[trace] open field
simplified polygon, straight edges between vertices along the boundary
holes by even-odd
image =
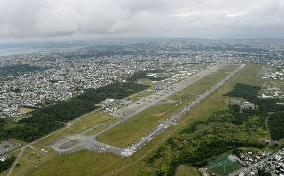
[[[115,146],[122,147],[126,147],[133,143],[159,124],[160,121],[165,119],[171,116],[185,105],[192,101],[196,98],[197,94],[201,94],[227,75],[229,71],[234,70],[235,66],[229,65],[200,80],[194,84],[186,88],[185,90],[178,92],[170,97],[168,102],[166,101],[161,104],[155,105],[141,112],[133,117],[111,129],[98,136],[96,140]]]
[[[178,168],[176,173],[175,176],[199,176],[199,173],[197,169],[189,166],[184,165],[180,165]]]
[[[175,108],[173,108],[177,105],[169,104],[159,104],[161,105],[157,105],[153,106],[133,117],[113,128],[107,131],[101,135],[97,138],[98,140],[115,146],[122,147],[126,147],[131,144],[136,140],[143,136],[152,129],[159,124],[159,121],[164,119],[170,116],[174,112]]]
[[[154,91],[153,88],[148,88],[150,89],[147,89],[143,91],[137,93],[133,95],[128,97],[129,100],[135,101],[140,99],[141,98],[151,95],[153,92]]]
[[[32,166],[25,166],[23,162],[12,175],[23,176],[21,175],[44,176],[58,176],[93,175],[130,175],[135,175],[142,170],[147,170],[143,161],[143,159],[148,153],[152,151],[170,136],[188,126],[197,120],[201,120],[200,117],[205,118],[214,112],[226,108],[225,99],[222,95],[232,89],[236,82],[240,82],[250,84],[256,84],[259,82],[254,78],[260,67],[256,65],[250,65],[243,71],[239,75],[234,77],[221,88],[215,92],[191,111],[186,114],[184,118],[180,120],[179,125],[172,126],[154,139],[131,157],[126,159],[107,153],[103,153],[99,154],[95,152],[87,151],[81,151],[69,154],[61,155],[49,155],[46,162],[38,167]],[[52,141],[53,140],[46,140],[42,145]]]

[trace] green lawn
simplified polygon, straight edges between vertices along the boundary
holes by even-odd
[[[152,107],[151,107],[132,118],[107,131],[101,135],[96,138],[100,141],[117,146],[125,147],[132,143],[136,140],[143,136],[149,131],[159,124],[159,121],[168,117],[173,113],[175,109],[175,105],[171,104],[159,104],[161,105],[156,105]]]
[[[102,173],[104,170],[111,171],[114,164],[117,166],[123,166],[118,163],[124,164],[122,163],[125,163],[122,158],[118,158],[110,154],[96,154],[93,152],[88,151],[84,150],[85,151],[80,151],[73,154],[67,154],[62,156],[55,159],[56,162],[48,162],[48,167],[44,167],[40,170],[36,169],[33,173],[32,175],[37,176],[41,175],[41,176],[45,175],[46,176],[61,176],[65,175],[67,176],[76,175],[89,176],[93,176],[95,172],[96,173]]]

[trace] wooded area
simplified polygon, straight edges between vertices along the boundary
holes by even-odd
[[[135,73],[131,76],[126,79],[129,81],[136,81],[140,79],[150,79],[152,81],[160,81],[166,78],[167,77],[159,77],[147,76],[148,73],[159,73],[163,71],[159,70],[151,70],[149,71],[140,71]]]
[[[64,126],[67,122],[94,110],[98,107],[95,105],[108,98],[117,99],[121,99],[129,96],[130,95],[148,88],[148,85],[138,84],[134,82],[117,83],[119,82],[96,89],[87,89],[84,93],[70,99],[66,101],[58,102],[36,110],[31,112],[28,118],[25,118],[14,124],[14,127],[10,128],[5,128],[6,120],[0,120],[0,140],[14,138],[29,142],[37,139],[51,132]]]
[[[15,157],[10,157],[12,158],[9,158],[4,161],[0,161],[0,173],[6,170],[11,166],[15,159]]]

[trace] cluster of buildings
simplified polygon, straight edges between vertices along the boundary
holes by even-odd
[[[260,98],[269,99],[274,99],[272,98],[279,99],[283,99],[284,97],[284,92],[280,89],[279,85],[273,82],[265,84],[262,87],[262,93],[260,97]]]
[[[239,157],[242,163],[240,163],[244,166],[248,166],[254,164],[267,157],[272,154],[270,153],[272,152],[241,152],[239,155]]]
[[[262,86],[261,95],[259,98],[268,99],[276,99],[283,100],[284,98],[284,93],[282,89],[281,91],[281,86],[284,86],[279,84],[284,80],[284,66],[282,65],[276,65],[271,64],[271,65],[264,65],[260,73],[262,77],[262,79],[266,79],[270,81],[268,82]],[[278,103],[282,103],[284,102],[280,102]]]
[[[176,76],[182,76],[187,71],[195,67],[195,65],[187,63],[189,61],[183,60],[179,61],[177,60],[165,58],[161,60],[146,58],[133,61],[133,56],[114,56],[94,58],[84,58],[72,59],[61,56],[47,57],[47,58],[41,55],[23,55],[15,57],[9,56],[11,60],[6,60],[0,61],[2,67],[12,67],[18,65],[27,65],[36,66],[42,68],[46,68],[38,71],[7,76],[0,76],[0,118],[6,118],[23,115],[35,109],[57,101],[64,101],[83,92],[87,89],[94,88],[98,88],[112,83],[115,81],[123,81],[135,72],[143,70],[163,70],[167,72],[175,73]],[[174,63],[175,67],[168,66]],[[171,81],[175,80],[177,78],[173,77]]]
[[[223,41],[215,40],[176,39],[166,40],[159,39],[150,41],[115,41],[98,43],[86,42],[78,42],[74,41],[71,46],[67,43],[65,48],[64,43],[60,44],[60,48],[56,48],[56,43],[53,49],[48,48],[41,52],[37,53],[5,56],[0,57],[0,69],[6,67],[13,67],[19,65],[27,65],[42,68],[37,71],[13,74],[4,76],[0,74],[0,118],[7,118],[15,116],[20,116],[45,105],[53,102],[66,100],[91,88],[97,88],[111,83],[115,81],[122,81],[128,76],[138,71],[153,70],[160,70],[173,73],[177,76],[181,76],[186,73],[181,72],[187,70],[189,65],[199,65],[217,63],[242,63],[247,62],[266,63],[268,62],[275,65],[283,65],[283,57],[278,45],[272,42],[250,41],[228,40]],[[283,79],[283,69],[277,68],[277,71],[273,73],[276,78]],[[173,82],[177,78],[171,77]],[[265,49],[269,46],[270,50]]]
[[[105,112],[107,112],[111,114],[112,113],[114,113],[114,111],[123,106],[126,106],[132,103],[132,100],[128,99],[129,98],[126,98],[122,99],[107,99],[103,101],[96,105],[98,106]]]
[[[5,141],[1,141],[0,144],[0,161],[2,161],[2,162],[6,160],[12,156],[8,153],[20,147],[22,145],[20,144],[19,144],[13,141],[7,140],[3,140]]]
[[[284,174],[284,148],[273,154],[266,152],[260,153],[262,152],[254,153],[256,152],[251,152],[241,153],[241,157],[240,158],[241,160],[245,165],[246,166],[234,174],[230,174],[232,175],[247,176],[255,176],[259,175],[260,172],[269,174],[272,176],[283,176]]]
[[[254,103],[247,101],[245,101],[241,99],[234,98],[230,98],[228,101],[228,106],[237,105],[240,107],[240,111],[245,110],[252,110],[256,109],[256,105]]]
[[[265,79],[282,80],[283,82],[284,78],[284,65],[278,65],[272,64],[268,64],[268,66],[264,66],[261,71],[262,75],[262,78]]]

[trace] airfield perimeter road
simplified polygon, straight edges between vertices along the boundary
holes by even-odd
[[[120,123],[121,121],[111,125],[105,129],[101,131],[94,136],[78,135],[70,137],[70,139],[75,140],[81,140],[81,143],[78,143],[78,146],[82,147],[99,152],[110,152],[121,156],[126,157],[130,156],[143,146],[150,141],[156,136],[170,126],[176,123],[178,119],[180,119],[183,115],[194,107],[202,101],[220,87],[228,80],[237,73],[243,68],[244,68],[245,64],[243,64],[236,69],[228,75],[223,79],[202,94],[197,97],[196,99],[185,106],[179,111],[173,115],[169,118],[163,121],[155,128],[145,136],[141,138],[138,142],[134,143],[129,147],[125,148],[116,147],[96,140],[96,137],[106,131]],[[64,144],[59,144],[51,147],[59,153],[65,153],[74,150],[74,146],[70,148],[62,148],[59,146]],[[122,120],[122,121],[126,121],[129,117]]]

